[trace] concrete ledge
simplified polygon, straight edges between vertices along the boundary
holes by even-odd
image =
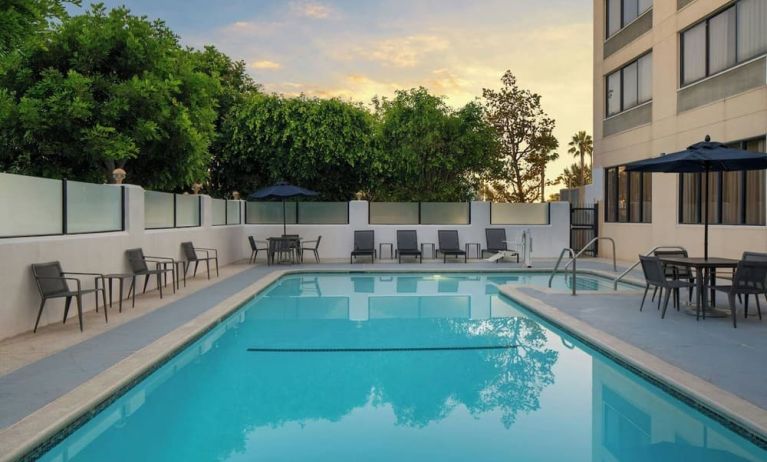
[[[529,310],[566,331],[570,332],[609,354],[617,357],[634,367],[644,372],[649,376],[699,403],[719,415],[739,425],[748,431],[767,440],[767,411],[696,376],[666,362],[657,357],[600,330],[524,292],[518,287],[505,285],[499,288],[500,293],[519,303]],[[544,294],[547,290],[538,290]]]
[[[603,128],[604,136],[608,136],[637,127],[642,125],[649,124],[652,120],[652,101],[650,101],[615,115],[603,120]]]

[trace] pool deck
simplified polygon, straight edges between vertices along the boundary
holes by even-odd
[[[136,367],[149,356],[140,355],[156,345],[155,357],[162,358],[170,345],[181,345],[182,338],[160,345],[170,334],[187,329],[187,338],[192,338],[204,322],[211,323],[243,301],[255,287],[266,285],[284,271],[348,270],[453,271],[492,270],[506,271],[520,269],[520,265],[477,262],[466,265],[432,261],[416,264],[378,263],[374,265],[335,263],[268,267],[261,265],[232,265],[222,269],[222,277],[209,283],[203,280],[189,285],[198,285],[162,300],[151,292],[137,299],[137,309],[129,315],[130,307],[121,314],[112,309],[112,318],[126,317],[88,331],[101,318],[95,313],[88,313],[85,334],[79,334],[75,324],[47,326],[34,335],[27,334],[0,342],[0,356],[14,359],[11,365],[0,368],[0,449],[10,449],[2,444],[27,432],[35,426],[25,426],[27,420],[39,416],[41,407],[47,409],[70,396],[74,403],[76,391],[84,392],[87,384],[93,390],[100,378],[133,361]],[[527,300],[551,307],[613,337],[617,338],[754,405],[767,414],[767,369],[761,366],[767,347],[767,320],[760,322],[754,315],[746,319],[739,313],[738,328],[733,330],[730,319],[712,319],[696,322],[694,317],[669,309],[664,321],[650,303],[642,313],[638,309],[640,296],[625,293],[573,296],[534,288],[515,288]],[[613,275],[611,261],[587,259],[578,263],[578,269],[604,272]],[[535,269],[552,268],[553,260],[535,260]],[[59,424],[73,415],[62,412]],[[630,275],[638,279],[642,275],[635,271]]]

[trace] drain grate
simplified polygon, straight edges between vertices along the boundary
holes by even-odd
[[[248,348],[247,352],[278,353],[325,353],[348,352],[397,352],[432,351],[448,351],[471,350],[500,350],[517,348],[519,345],[489,345],[487,346],[449,346],[427,347],[378,347],[356,348]]]

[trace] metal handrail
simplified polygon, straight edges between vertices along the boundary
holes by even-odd
[[[613,280],[614,290],[617,290],[618,283],[635,268],[642,262],[638,261],[631,266]],[[686,251],[685,247],[679,246],[656,246],[644,254],[645,256],[653,253],[658,250],[677,250]]]
[[[615,242],[613,238],[603,236],[602,238],[598,236],[589,241],[571,260],[566,263],[563,269],[565,269],[579,257],[593,244],[600,240],[607,240],[611,242],[612,246],[612,252],[614,272],[617,272],[616,251]]]
[[[553,271],[552,272],[548,281],[548,287],[551,288],[553,279],[558,269],[563,257],[565,253],[569,253],[572,258],[576,257],[575,256],[575,252],[570,248],[564,248],[561,252],[558,259]],[[573,264],[572,271],[573,282],[572,283],[572,289],[573,295],[576,295],[576,264]]]

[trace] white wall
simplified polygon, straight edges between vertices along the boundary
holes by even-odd
[[[145,254],[181,258],[180,242],[191,241],[197,246],[217,248],[221,265],[248,258],[250,251],[246,236],[253,235],[259,239],[282,234],[282,225],[244,225],[212,226],[212,201],[210,197],[202,195],[202,226],[194,228],[144,230],[144,190],[138,186],[126,185],[126,230],[121,232],[0,239],[0,339],[9,337],[32,330],[40,301],[29,264],[58,260],[65,271],[112,273],[129,272],[124,253],[127,248],[142,247]],[[288,232],[300,234],[304,239],[313,239],[322,234],[320,256],[324,259],[348,259],[353,243],[353,230],[373,228],[376,232],[376,245],[380,242],[396,242],[395,233],[397,229],[417,229],[419,242],[437,242],[437,229],[459,229],[460,243],[476,242],[485,247],[484,229],[489,226],[490,203],[474,201],[471,205],[471,225],[368,225],[368,202],[354,200],[350,205],[350,223],[346,225],[288,225]],[[555,257],[569,242],[569,207],[566,202],[551,203],[551,225],[505,226],[509,239],[518,241],[523,229],[530,229],[534,238],[533,248],[535,257]],[[41,326],[54,322],[61,322],[63,314],[63,299],[53,299],[48,301],[40,322]],[[84,298],[84,310],[94,309],[93,296]],[[74,302],[69,317],[76,317]],[[92,287],[92,279],[88,279],[85,286]]]

